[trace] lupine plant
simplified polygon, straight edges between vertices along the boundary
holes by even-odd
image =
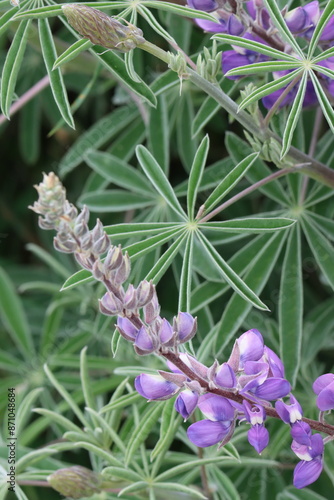
[[[39,215],[39,243],[28,248],[49,267],[42,280],[20,284],[21,300],[6,270],[0,270],[1,316],[11,346],[0,351],[0,367],[5,375],[5,391],[1,393],[1,409],[6,407],[7,387],[16,387],[18,400],[16,424],[18,439],[15,495],[22,500],[50,498],[131,499],[272,499],[320,500],[334,496],[334,428],[333,303],[334,273],[333,137],[334,127],[334,0],[307,2],[271,0],[191,0],[174,3],[150,0],[128,0],[62,4],[51,1],[3,1],[0,34],[9,32],[12,40],[3,61],[0,98],[3,122],[19,110],[25,118],[22,133],[27,139],[40,123],[36,118],[43,112],[54,119],[50,136],[79,127],[89,118],[89,128],[75,137],[62,158],[42,162],[43,180],[36,185],[38,200],[30,193],[30,208]],[[6,423],[1,445],[0,499],[12,498],[7,485]],[[29,328],[31,293],[42,292],[37,324]],[[29,62],[38,57],[38,71],[24,82],[18,77],[26,72],[25,53]],[[107,92],[112,96],[112,112],[101,112],[97,104]],[[27,147],[28,139],[23,141],[27,164],[36,161],[38,152]],[[79,209],[67,199],[64,183],[71,184]],[[44,62],[46,74],[41,76],[39,63]],[[91,212],[100,215],[91,226]],[[34,111],[30,122],[27,107]]]

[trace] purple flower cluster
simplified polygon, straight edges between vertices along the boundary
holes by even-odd
[[[291,387],[289,383],[284,377],[284,366],[279,357],[265,345],[261,333],[255,328],[244,333],[236,340],[229,360],[221,365],[216,361],[208,368],[188,354],[180,353],[179,358],[186,369],[187,375],[172,363],[167,361],[170,372],[160,370],[158,375],[141,374],[135,380],[135,388],[144,397],[150,400],[166,400],[176,395],[175,408],[186,421],[198,407],[205,418],[190,425],[187,431],[189,440],[199,447],[206,447],[218,444],[222,446],[232,438],[237,421],[246,421],[250,426],[248,433],[248,441],[260,455],[269,443],[269,434],[264,425],[266,413],[271,406],[271,401],[276,401],[275,408],[280,419],[291,426],[292,443],[291,448],[301,461],[297,465],[294,472],[294,487],[302,488],[314,482],[319,476],[323,468],[324,441],[319,433],[313,434],[309,425],[302,420],[303,410],[295,397],[290,393]],[[314,391],[318,395],[317,404],[322,411],[334,408],[334,374],[327,374],[318,378],[313,385]],[[221,388],[232,395],[226,398],[216,393]],[[281,399],[289,395],[290,403],[286,403]],[[235,395],[242,396],[241,402],[236,401]]]
[[[278,39],[268,13],[261,0],[251,0],[246,2],[246,10],[239,17],[224,10],[211,0],[188,0],[188,5],[196,9],[211,12],[217,19],[217,23],[196,18],[196,22],[204,31],[218,33],[227,33],[231,35],[238,36],[268,45],[268,36],[274,41]],[[293,36],[303,37],[307,42],[311,38],[317,23],[322,13],[318,1],[313,1],[302,7],[298,7],[288,12],[285,8],[282,12],[286,23]],[[225,51],[222,55],[222,69],[224,74],[233,69],[255,63],[268,61],[269,57],[245,48],[234,46],[232,50]],[[319,39],[319,46],[324,49],[334,45],[334,16],[332,16],[325,27]],[[317,103],[317,97],[312,82],[308,80],[303,106],[307,107]],[[286,86],[266,96],[261,100],[266,109],[270,109],[286,89]],[[329,77],[322,74],[318,74],[319,81],[327,92],[334,97],[334,81]],[[295,100],[299,85],[298,81],[280,102],[279,108],[290,104]],[[334,57],[330,57],[317,64],[334,71]],[[291,70],[273,72],[273,79],[276,80],[288,74]],[[237,79],[241,77],[227,76],[231,79]],[[266,35],[265,39],[261,38],[260,34]]]

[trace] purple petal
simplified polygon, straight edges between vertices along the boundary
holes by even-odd
[[[207,12],[212,11],[218,8],[218,7],[217,3],[213,0],[187,0],[188,5],[192,8],[198,10],[206,11]]]
[[[249,58],[247,55],[239,54],[233,50],[229,51],[227,51],[223,52],[222,57],[222,69],[224,74],[225,74],[232,69],[238,68],[238,67],[250,64]],[[228,76],[229,79],[234,80],[235,80],[241,77],[239,76]]]
[[[245,31],[245,27],[244,26],[234,14],[232,14],[229,18],[227,24],[227,32],[231,35],[237,36],[241,36]]]
[[[118,316],[117,323],[117,327],[121,335],[125,338],[130,341],[134,341],[138,332],[138,330],[128,318],[124,317]]]
[[[322,375],[316,379],[312,386],[315,393],[315,394],[319,395],[321,391],[329,385],[334,381],[334,374],[330,373],[329,373]]]
[[[139,350],[144,352],[147,353],[153,352],[157,347],[157,343],[154,338],[149,332],[146,327],[142,326],[139,330],[134,344]]]
[[[291,446],[292,451],[297,455],[297,457],[304,461],[308,461],[312,460],[312,458],[310,454],[309,448],[307,445],[303,445],[293,440]]]
[[[159,337],[162,344],[166,344],[166,343],[170,342],[173,337],[173,329],[170,323],[164,318],[159,328]]]
[[[276,401],[275,408],[278,413],[280,417],[285,423],[289,424],[293,424],[302,418],[303,411],[301,406],[293,395],[290,395],[290,406],[281,401]]]
[[[240,336],[237,341],[239,345],[240,353],[240,367],[243,367],[246,361],[256,361],[260,359],[263,354],[264,344],[262,336],[260,332],[255,329],[251,329]]]
[[[318,458],[310,461],[302,461],[298,463],[294,470],[293,483],[296,488],[300,489],[305,487],[311,484],[318,479],[321,473],[323,468],[323,464],[322,459]]]
[[[310,426],[306,423],[302,421],[298,421],[292,425],[290,432],[293,439],[295,441],[301,445],[303,445],[310,446],[311,442],[311,438],[312,432]]]
[[[288,27],[293,34],[297,34],[310,27],[311,23],[307,11],[302,7],[297,7],[285,15],[285,21]]]
[[[269,401],[284,397],[289,393],[291,389],[291,384],[285,379],[275,378],[268,379],[253,392],[258,397]]]
[[[269,442],[269,434],[266,428],[262,425],[257,424],[257,425],[251,427],[251,428],[248,432],[248,440],[249,442],[255,449],[260,455],[264,448],[266,448]]]
[[[262,102],[264,106],[266,109],[270,109],[274,105],[276,101],[281,95],[285,89],[287,87],[284,87],[262,98]],[[295,97],[297,90],[297,86],[295,86],[285,97],[282,101],[279,106],[281,108],[292,103]]]
[[[227,27],[225,22],[221,20],[217,23],[212,21],[196,18],[195,21],[198,26],[206,32],[219,33],[226,33],[227,31]]]
[[[308,3],[303,7],[304,9],[307,13],[311,22],[315,25],[318,21],[320,17],[319,1],[313,1],[309,3]]]
[[[333,382],[323,389],[320,393],[317,399],[316,403],[318,408],[322,411],[324,411],[334,409],[334,380]]]
[[[199,397],[197,393],[188,389],[186,389],[179,394],[175,402],[175,408],[178,413],[180,413],[184,420],[188,419],[193,412],[197,406],[198,401]]]
[[[269,364],[271,373],[270,376],[274,377],[283,378],[285,377],[284,368],[284,367],[283,363],[279,357],[276,353],[266,346],[264,348],[264,358]]]
[[[206,447],[211,446],[220,442],[224,437],[229,432],[230,424],[225,424],[221,422],[214,422],[210,420],[202,420],[193,424],[188,428],[187,433],[188,437],[192,443],[199,447]]]
[[[236,387],[236,378],[234,372],[228,363],[223,363],[220,367],[217,372],[214,380],[217,385],[223,388],[232,388]]]
[[[230,403],[227,399],[221,396],[208,393],[200,397],[199,401],[198,406],[202,413],[208,418],[213,421],[230,421],[234,419],[234,409]]]
[[[173,330],[177,332],[179,343],[183,343],[191,339],[195,335],[197,328],[197,320],[191,314],[183,312],[179,312],[178,317],[174,318],[173,325]]]
[[[320,40],[323,41],[332,41],[334,38],[334,16],[332,16],[327,23],[320,37]]]
[[[171,382],[164,380],[160,375],[154,375],[142,374],[137,376],[134,382],[135,388],[140,395],[147,399],[151,400],[155,400],[159,399],[161,400],[168,399],[174,395],[179,389],[177,385]]]
[[[317,433],[312,436],[311,437],[311,445],[310,454],[313,459],[323,455],[324,449],[324,443],[321,435]]]
[[[266,419],[266,414],[265,410],[261,405],[253,404],[252,405],[246,400],[244,400],[243,403],[244,411],[246,419],[249,423],[254,426],[258,424],[262,425],[264,420]]]

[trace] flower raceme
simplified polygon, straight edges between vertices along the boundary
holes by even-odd
[[[290,393],[291,387],[284,374],[284,366],[279,356],[265,344],[262,334],[256,329],[249,330],[236,339],[229,358],[221,364],[216,360],[209,368],[189,354],[179,352],[180,345],[192,339],[197,329],[197,319],[187,312],[179,312],[171,322],[160,316],[160,307],[154,284],[144,280],[135,288],[131,283],[124,289],[124,284],[130,273],[130,259],[120,246],[113,247],[99,220],[92,231],[88,229],[89,210],[85,207],[80,212],[66,200],[66,192],[58,178],[52,173],[44,176],[43,181],[36,188],[40,197],[31,208],[40,215],[39,224],[44,229],[54,229],[57,233],[54,242],[55,249],[67,253],[73,253],[78,263],[91,272],[94,278],[104,284],[107,291],[100,301],[100,309],[103,314],[117,317],[117,329],[122,337],[132,344],[138,355],[155,354],[166,358],[169,371],[159,370],[156,375],[142,374],[135,379],[135,388],[140,395],[149,400],[166,400],[176,396],[175,409],[186,421],[197,409],[206,417],[188,426],[188,437],[196,446],[205,447],[217,444],[224,445],[231,439],[237,422],[245,421],[249,424],[248,441],[259,454],[269,444],[269,434],[264,424],[268,414],[277,417],[290,426],[292,441],[291,448],[300,460],[294,471],[294,484],[296,488],[302,488],[317,480],[323,468],[324,444],[332,438],[333,429],[322,421],[312,423],[313,428],[332,434],[323,440],[319,433],[312,434],[310,424],[302,420],[303,410],[295,397]],[[329,373],[319,377],[312,385],[317,398],[317,405],[322,412],[334,409],[334,374]],[[77,481],[72,472],[68,473],[68,489]],[[287,396],[291,399],[289,403],[282,400]],[[275,400],[276,412],[271,407]]]

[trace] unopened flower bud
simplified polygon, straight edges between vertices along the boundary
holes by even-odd
[[[138,393],[145,398],[149,400],[164,400],[169,399],[175,394],[179,391],[179,387],[175,384],[171,382],[164,380],[161,376],[157,375],[142,374],[135,378],[135,387]]]
[[[109,291],[105,293],[105,294],[99,302],[100,310],[103,314],[114,316],[121,313],[123,309],[123,305],[121,300],[116,297],[113,292]]]
[[[129,341],[134,342],[138,333],[138,330],[134,325],[128,318],[119,316],[117,320],[117,328],[119,332],[125,339]]]
[[[104,261],[105,272],[108,277],[110,277],[110,272],[116,269],[118,269],[122,262],[123,258],[123,256],[121,246],[116,247],[112,246],[108,251],[107,255]]]
[[[118,286],[125,282],[128,278],[131,270],[131,266],[130,259],[127,252],[126,252],[124,256],[122,256],[122,260],[120,265],[118,269],[116,270],[115,271],[113,278],[114,283]]]
[[[134,345],[137,354],[141,355],[145,355],[153,352],[158,348],[159,344],[158,340],[149,330],[149,329],[143,326],[138,332],[135,340]]]
[[[160,306],[157,295],[155,289],[154,290],[153,297],[149,303],[145,305],[143,310],[144,314],[145,321],[147,324],[151,324],[159,315],[160,311]]]
[[[92,247],[92,251],[94,254],[101,255],[103,254],[109,249],[110,245],[110,240],[107,234],[105,233],[96,241],[95,240]]]
[[[133,310],[137,308],[137,297],[136,290],[133,285],[134,284],[130,284],[124,296],[123,305],[124,303],[124,308],[127,310]]]
[[[104,270],[103,265],[100,260],[96,260],[93,265],[92,269],[92,273],[95,279],[99,280],[103,280],[104,276]]]
[[[199,395],[198,393],[189,389],[186,389],[180,393],[177,398],[174,406],[176,411],[182,416],[184,420],[187,420],[192,414],[196,408],[198,403]]]
[[[102,481],[98,474],[82,466],[75,466],[67,468],[60,469],[51,474],[47,479],[48,483],[58,492],[67,497],[74,499],[79,499],[87,497],[90,497],[96,493],[100,493]]]
[[[111,18],[106,14],[96,9],[80,4],[67,4],[62,7],[63,11],[69,22],[84,38],[88,38],[93,44],[97,44],[109,49],[116,49],[124,52],[128,52],[132,49],[145,42],[142,31],[138,28],[130,24],[125,26],[115,19]]]
[[[142,307],[149,303],[152,299],[154,292],[154,287],[152,283],[145,280],[141,281],[137,289],[137,297],[138,307]]]
[[[159,329],[158,333],[160,341],[163,345],[167,345],[168,346],[173,345],[173,341],[174,333],[173,329],[169,322],[164,318],[161,323]]]
[[[53,242],[56,250],[61,252],[64,253],[74,253],[77,249],[77,242],[70,237],[62,242],[62,238],[56,237],[55,237]]]
[[[195,335],[197,328],[197,319],[190,315],[189,313],[179,312],[178,316],[174,318],[173,327],[176,332],[178,336],[178,343],[184,343],[188,341]]]

